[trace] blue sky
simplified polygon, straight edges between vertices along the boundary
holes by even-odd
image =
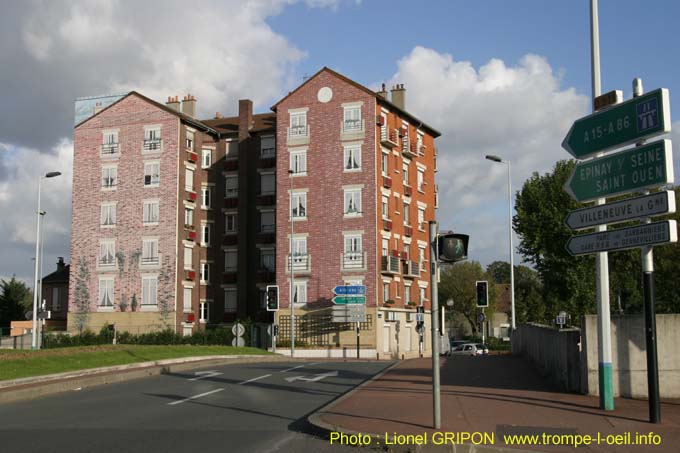
[[[192,2],[190,9],[183,0],[137,2],[129,0],[83,0],[70,2],[29,0],[5,4],[0,23],[0,84],[5,90],[0,108],[0,247],[0,276],[31,280],[34,239],[35,181],[41,172],[60,170],[65,175],[52,181],[43,201],[50,217],[45,263],[48,270],[58,256],[69,256],[73,100],[78,97],[137,90],[162,102],[170,95],[195,94],[200,115],[235,114],[238,99],[250,97],[261,112],[322,67],[326,65],[365,85],[405,83],[407,90],[407,109],[441,131],[439,185],[441,226],[472,234],[470,257],[485,264],[497,259],[508,260],[506,168],[484,160],[484,154],[496,154],[513,161],[513,185],[516,190],[533,171],[548,172],[557,160],[570,157],[559,146],[572,121],[590,112],[589,0],[364,1],[346,0],[205,0]],[[671,90],[671,112],[680,112],[680,73],[678,24],[680,1],[600,0],[602,90],[623,89],[625,99],[630,98],[632,77],[642,76],[646,91],[665,86]],[[680,122],[676,122],[671,138],[680,143]]]

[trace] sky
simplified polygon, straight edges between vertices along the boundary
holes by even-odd
[[[46,212],[44,274],[53,270],[58,256],[69,257],[74,100],[78,97],[137,90],[162,102],[170,95],[195,94],[200,117],[236,114],[238,98],[252,98],[257,112],[265,112],[279,99],[325,65],[369,87],[405,83],[407,109],[443,133],[438,139],[440,206],[438,214],[441,229],[470,234],[469,258],[486,265],[495,260],[509,260],[507,186],[507,167],[483,159],[489,153],[511,161],[513,192],[534,172],[549,172],[557,160],[571,157],[559,147],[573,120],[589,113],[591,92],[589,0],[449,0],[420,2],[396,0],[319,0],[195,1],[189,4],[179,1],[36,1],[4,2],[0,28],[0,278],[16,277],[32,283],[38,176],[49,171],[62,171],[62,176],[44,181],[42,207]],[[602,92],[620,88],[630,99],[632,78],[641,76],[646,91],[665,86],[671,90],[671,112],[680,111],[675,89],[680,83],[679,36],[676,31],[680,2],[669,0],[599,0]],[[680,122],[676,122],[671,137],[680,144]]]

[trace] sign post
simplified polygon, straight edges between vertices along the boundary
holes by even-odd
[[[360,359],[360,322],[366,322],[366,287],[363,285],[339,285],[332,290],[335,295],[332,299],[333,303],[336,304],[333,308],[333,322],[356,322],[356,358]]]

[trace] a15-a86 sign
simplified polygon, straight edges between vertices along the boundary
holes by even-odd
[[[576,158],[585,158],[597,153],[636,142],[640,140],[670,132],[671,125],[668,89],[661,88],[577,120],[573,124],[562,144],[563,148]]]

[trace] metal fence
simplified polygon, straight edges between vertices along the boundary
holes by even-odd
[[[341,346],[331,339],[342,331],[347,331],[356,329],[356,323],[336,323],[332,322],[332,316],[330,312],[323,314],[313,314],[295,316],[295,341],[296,345],[299,343],[308,346]],[[286,342],[290,343],[290,315],[281,315],[279,318],[277,343],[282,342]],[[372,330],[372,314],[366,314],[366,322],[359,323],[360,331]]]

